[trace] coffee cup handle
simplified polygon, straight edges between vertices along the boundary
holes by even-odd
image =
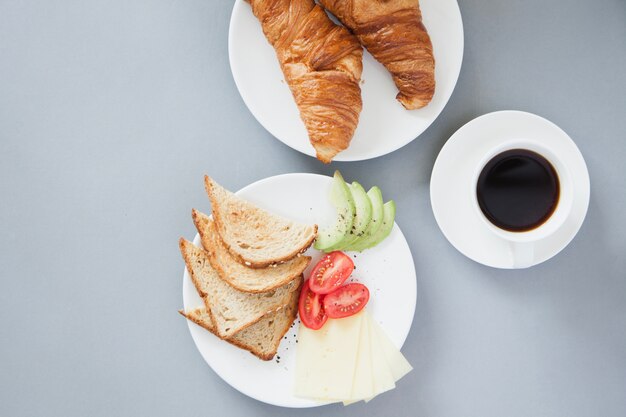
[[[513,260],[513,268],[525,268],[529,267],[533,264],[534,258],[534,243],[527,243],[511,242],[511,249]]]

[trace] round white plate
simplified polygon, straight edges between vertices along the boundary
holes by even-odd
[[[443,110],[455,87],[461,67],[464,45],[462,18],[456,0],[420,0],[424,23],[432,40],[436,62],[436,91],[431,103],[423,109],[408,111],[395,99],[397,89],[386,69],[365,51],[363,59],[362,91],[363,107],[358,126],[349,148],[335,157],[335,161],[355,161],[369,159],[387,154],[407,144],[424,132]],[[252,13],[250,5],[243,0],[236,0],[231,17],[229,35],[229,56],[231,68],[236,85],[247,107],[263,127],[282,142],[298,151],[311,156],[315,154],[289,88],[285,81],[273,48],[266,39],[259,22]]]
[[[298,324],[293,326],[282,341],[277,355],[274,360],[266,362],[260,360],[246,351],[236,348],[193,323],[189,322],[189,330],[198,349],[209,366],[226,382],[242,393],[263,402],[283,407],[314,407],[322,404],[314,401],[299,398],[292,396],[295,368],[295,356]],[[368,286],[371,296],[367,309],[375,320],[383,327],[395,345],[400,348],[406,339],[414,316],[416,299],[416,276],[411,252],[399,227],[395,225],[389,237],[376,247],[356,255],[353,259],[356,267],[352,277]],[[332,178],[313,174],[286,174],[265,179],[252,184],[239,191],[238,195],[272,212],[300,222],[315,223],[322,227],[333,224],[336,214],[329,200]],[[203,305],[185,268],[183,280],[183,299],[185,311]],[[322,254],[310,248],[306,253],[314,258],[305,275],[305,279],[312,268]],[[193,242],[200,246],[200,239],[197,235]]]
[[[434,165],[430,187],[432,208],[437,222],[443,233],[455,248],[468,257],[484,265],[499,268],[510,269],[514,267],[510,244],[490,231],[473,206],[468,190],[476,189],[472,181],[476,167],[490,150],[508,141],[525,140],[532,139],[540,142],[560,158],[571,174],[575,198],[570,216],[559,230],[536,244],[534,262],[531,266],[548,260],[565,248],[578,232],[585,218],[589,202],[590,186],[587,168],[582,155],[572,139],[562,130],[550,121],[533,114],[517,111],[501,111],[484,115],[471,121],[458,130],[447,142],[441,151]]]

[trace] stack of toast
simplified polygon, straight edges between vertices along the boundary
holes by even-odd
[[[204,303],[204,307],[188,311],[179,311],[183,316],[208,330],[223,340],[248,351],[263,360],[271,360],[276,353],[280,342],[296,317],[298,300],[304,272],[312,258],[302,255],[313,242],[317,234],[317,226],[300,224],[272,214],[233,194],[206,175],[204,184],[212,206],[212,218],[194,209],[191,214],[201,239],[202,247],[197,247],[183,238],[180,239],[180,249],[193,283]]]

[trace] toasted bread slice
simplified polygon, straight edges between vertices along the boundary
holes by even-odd
[[[289,329],[296,317],[299,291],[293,291],[287,305],[277,311],[266,314],[260,320],[246,328],[236,333],[226,341],[240,348],[247,350],[261,359],[266,361],[270,360],[275,356],[282,338]],[[215,334],[216,330],[211,316],[205,308],[198,308],[185,313],[182,309],[178,312],[188,319]]]
[[[194,209],[192,213],[193,220],[200,235],[204,249],[208,252],[211,265],[218,273],[222,279],[235,288],[241,291],[255,293],[269,291],[284,285],[302,275],[312,258],[305,256],[297,256],[281,264],[257,269],[250,268],[238,262],[230,253],[224,245],[216,229],[214,221],[206,215]]]
[[[211,202],[213,215],[219,235],[231,254],[242,263],[251,268],[263,268],[270,265],[284,262],[305,251],[313,242],[317,234],[317,225],[304,225],[272,214],[240,198],[222,187],[209,177],[205,175],[205,187]]]
[[[256,322],[267,313],[277,311],[289,302],[293,292],[299,288],[303,280],[301,276],[274,290],[261,293],[248,293],[237,290],[221,279],[216,271],[212,267],[208,259],[208,254],[185,239],[180,238],[180,249],[193,282],[202,298],[215,326],[216,334],[222,338],[228,338]]]

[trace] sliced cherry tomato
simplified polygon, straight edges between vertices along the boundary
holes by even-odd
[[[356,314],[364,308],[369,299],[369,291],[366,286],[360,283],[351,283],[337,289],[333,292],[325,296],[323,300],[323,305],[327,316],[331,318],[344,318]]]
[[[309,279],[310,283],[310,287],[312,291],[318,294],[329,294],[344,283],[354,270],[354,264],[351,258],[343,252],[335,251],[323,256],[321,260],[316,264],[312,271]]]
[[[322,300],[324,296],[314,293],[310,288],[309,284],[310,280],[304,282],[300,295],[299,302],[299,313],[301,321],[305,326],[314,330],[320,329],[328,319],[328,317],[325,312]]]

